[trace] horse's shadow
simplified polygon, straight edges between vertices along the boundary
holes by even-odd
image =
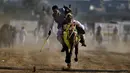
[[[123,73],[121,72],[125,73],[129,73],[129,70],[101,70],[87,69],[88,70],[82,69],[74,69],[66,70],[58,69],[44,68],[45,69],[41,68],[42,69],[38,68],[40,69],[36,69],[36,71],[49,71],[60,72],[64,72],[62,71],[67,72],[79,72],[92,73],[90,72],[96,73],[98,72],[103,73],[105,72],[110,73],[108,72],[112,73],[110,72],[117,73]],[[33,68],[34,67],[30,68],[26,68],[14,67],[2,67],[1,65],[0,70],[30,70],[34,71]]]

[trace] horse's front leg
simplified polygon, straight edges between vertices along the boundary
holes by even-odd
[[[71,67],[71,58],[69,50],[69,49],[66,45],[66,56],[65,61],[67,64],[67,68],[70,69]]]
[[[78,60],[78,48],[79,50],[78,45],[80,43],[76,43],[78,44],[75,44],[75,58],[74,59],[76,63]]]
[[[74,46],[73,48],[73,43],[71,43],[71,48],[68,48],[67,46],[66,53],[66,57],[65,61],[67,64],[68,69],[72,68],[71,67],[71,61],[72,53]]]
[[[68,68],[71,68],[71,59],[73,50],[75,46],[75,34],[73,34],[70,40],[70,44],[71,46],[69,50],[68,48],[69,52],[69,55],[68,53],[69,58],[67,59],[69,59],[69,63],[67,64]]]
[[[66,64],[71,63],[72,50],[71,51],[68,47],[66,50],[66,57],[65,62],[68,63]]]
[[[70,58],[69,49],[66,44],[65,46],[64,44],[64,46],[66,53],[65,61],[66,63],[70,63]]]
[[[72,46],[70,50],[69,48],[68,50],[67,60],[68,58],[67,66],[69,70],[71,67],[71,60],[73,48]]]

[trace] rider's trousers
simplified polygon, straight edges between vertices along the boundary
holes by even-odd
[[[59,28],[57,34],[57,39],[62,45],[63,43],[62,32],[62,28]]]

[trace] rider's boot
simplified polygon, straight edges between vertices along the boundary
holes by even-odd
[[[81,38],[80,42],[82,45],[82,46],[86,47],[85,40],[83,34],[81,34],[80,37]]]

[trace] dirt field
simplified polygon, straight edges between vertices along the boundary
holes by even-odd
[[[32,73],[34,65],[36,67],[36,71],[35,73],[73,73],[73,72],[78,73],[83,73],[81,72],[88,73],[110,73],[105,70],[111,71],[109,70],[129,70],[130,68],[130,51],[128,43],[127,45],[122,43],[118,44],[113,44],[113,46],[110,44],[102,44],[106,47],[104,48],[98,48],[95,46],[93,41],[89,39],[89,36],[87,39],[87,47],[85,48],[80,46],[79,53],[79,59],[78,63],[75,63],[73,59],[75,58],[73,56],[72,61],[72,68],[75,70],[69,71],[62,71],[61,69],[66,66],[65,61],[64,63],[65,53],[60,53],[61,48],[55,38],[55,40],[50,39],[49,45],[45,46],[45,48],[40,53],[40,49],[42,45],[43,41],[42,39],[38,44],[35,44],[34,40],[28,36],[24,47],[18,44],[13,48],[1,48],[0,51],[0,73]],[[129,73],[124,71],[125,72],[111,72],[114,73]],[[31,41],[28,40],[30,39]]]
[[[30,46],[25,45],[24,47],[17,46],[14,48],[4,48],[0,49],[0,73],[32,73],[33,67],[34,66],[35,66],[37,70],[36,73],[61,73],[59,72],[66,73],[70,73],[68,72],[61,71],[62,68],[66,65],[64,61],[65,55],[64,53],[60,53],[60,48],[49,48],[51,49],[45,48],[43,49],[41,53],[39,50],[41,45],[38,46],[34,45],[28,45]],[[122,54],[124,53],[108,52],[104,50],[89,50],[81,49],[83,50],[79,50],[79,62],[77,63],[76,64],[73,60],[74,56],[72,59],[73,63],[72,64],[72,68],[75,69],[73,72],[80,73],[80,71],[89,73],[93,73],[96,70],[102,71],[105,70],[129,70],[130,68],[130,54],[128,53]],[[106,72],[95,72],[98,73],[108,73]],[[115,73],[120,73],[118,72],[112,72]],[[128,73],[126,72],[120,72],[123,73]]]

